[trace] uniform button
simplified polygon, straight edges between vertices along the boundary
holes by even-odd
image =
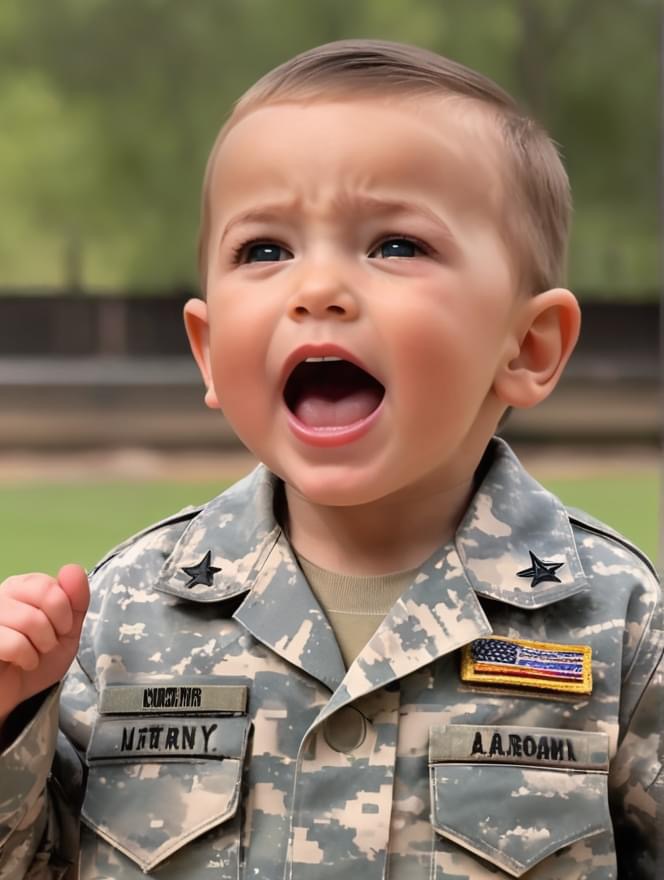
[[[326,741],[331,748],[338,752],[347,753],[359,748],[366,738],[367,726],[365,718],[358,710],[351,706],[346,706],[338,711],[324,722],[323,733]]]

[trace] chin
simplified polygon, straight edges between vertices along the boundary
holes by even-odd
[[[316,469],[316,473],[308,475],[300,473],[296,479],[289,479],[287,475],[283,478],[287,484],[311,503],[322,506],[337,507],[355,507],[372,503],[387,494],[383,482],[376,478],[370,478],[367,474],[359,478],[357,474],[349,473],[339,473],[338,469],[330,469],[329,473],[320,472],[324,469]]]

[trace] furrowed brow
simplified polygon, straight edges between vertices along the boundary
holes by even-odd
[[[362,196],[340,197],[341,207],[345,205],[351,214],[356,211],[385,215],[394,214],[415,214],[421,216],[440,227],[445,235],[452,240],[453,236],[449,227],[438,214],[426,205],[421,203],[404,200],[390,200],[367,195]]]
[[[389,200],[367,195],[353,195],[341,194],[333,200],[332,207],[341,212],[345,211],[352,215],[360,212],[366,214],[370,213],[383,215],[413,213],[422,216],[439,226],[447,237],[453,238],[451,231],[445,222],[428,206],[404,200]],[[239,213],[231,218],[224,227],[220,240],[222,243],[232,227],[243,224],[266,222],[282,219],[285,214],[299,206],[299,199],[286,202],[265,204]]]
[[[234,216],[227,222],[222,232],[219,243],[223,242],[230,230],[237,225],[255,222],[269,222],[280,218],[286,212],[293,208],[294,203],[290,202],[289,203],[269,204],[256,208],[249,209]]]

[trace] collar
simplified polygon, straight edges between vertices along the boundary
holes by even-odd
[[[587,587],[587,580],[581,564],[568,514],[562,503],[528,474],[505,441],[494,436],[487,450],[488,468],[456,532],[455,543],[466,579],[475,592],[492,599],[524,609],[540,608],[575,594]],[[300,572],[274,515],[274,497],[280,480],[264,466],[260,464],[252,473],[206,505],[190,522],[163,565],[155,588],[185,600],[204,603],[221,601],[245,593],[270,579],[271,573],[286,566],[289,581]],[[531,587],[531,578],[517,575],[531,566],[531,553],[547,564],[560,563],[555,574],[559,581],[543,581]],[[189,575],[183,569],[197,566],[209,551],[211,567],[219,568],[210,587],[200,583],[188,588]]]
[[[589,585],[582,567],[568,513],[558,498],[547,490],[528,474],[506,442],[494,436],[487,451],[491,463],[457,530],[455,541],[467,577],[477,593],[507,604],[526,609],[540,608],[578,593]],[[560,563],[554,574],[558,581],[545,580],[531,587],[532,578],[519,576],[518,572],[531,568],[531,553],[546,564]]]
[[[206,603],[222,601],[244,593],[251,589],[264,567],[281,534],[281,529],[276,521],[273,510],[274,496],[279,480],[265,466],[259,465],[247,476],[205,505],[186,527],[160,571],[155,589],[187,600]],[[214,576],[212,585],[197,584],[188,589],[189,576],[183,569],[197,566],[209,551],[210,565],[219,570]]]

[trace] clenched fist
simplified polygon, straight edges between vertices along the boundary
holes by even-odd
[[[0,584],[0,727],[15,707],[30,697],[47,688],[62,678],[76,655],[82,626],[89,602],[89,586],[85,571],[78,565],[70,564],[62,567],[56,578],[43,574],[30,574],[11,577]]]

